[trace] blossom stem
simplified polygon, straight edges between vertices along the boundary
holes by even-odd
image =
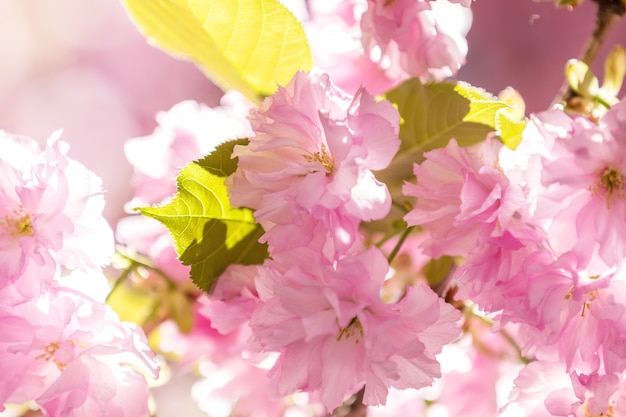
[[[414,227],[415,226],[411,226],[406,228],[391,252],[389,254],[387,257],[387,260],[390,264],[392,261],[398,253],[402,246],[404,242],[407,238],[409,234],[413,231]]]
[[[131,262],[131,266],[130,267],[134,269],[138,266],[144,267],[153,271],[164,279],[170,289],[173,289],[177,287],[175,280],[170,277],[169,275],[152,263],[150,259],[146,257],[139,254],[135,254],[131,255],[118,251],[117,250],[117,254],[123,258]]]
[[[504,329],[500,329],[499,332],[504,338],[515,350],[521,362],[525,364],[529,364],[532,360],[524,356],[522,352],[521,348],[517,342],[511,335],[509,332]]]
[[[580,58],[580,60],[590,67],[595,60],[601,47],[605,40],[610,30],[619,18],[623,16],[626,12],[626,7],[621,0],[593,0],[598,6],[596,17],[596,23],[592,34],[584,48]],[[566,80],[563,84],[552,105],[560,103],[565,105],[571,99],[577,95]]]
[[[108,302],[110,298],[120,285],[127,279],[129,275],[135,267],[135,263],[131,263],[127,268],[125,268],[116,280],[112,286],[110,291],[106,297],[104,302]]]
[[[502,336],[513,348],[516,352],[519,360],[524,364],[532,363],[532,359],[528,358],[524,356],[521,348],[513,336],[505,329],[502,328],[498,331]],[[480,320],[489,326],[493,326],[493,322],[490,318],[477,314],[472,310],[471,306],[466,305],[464,309],[464,313],[474,317]],[[467,315],[464,317],[468,317]]]
[[[165,281],[169,289],[172,290],[176,288],[176,283],[170,276],[152,263],[148,258],[138,254],[130,255],[120,250],[116,250],[117,255],[129,262],[129,264],[121,273],[112,286],[110,291],[105,300],[106,303],[113,294],[128,277],[132,271],[141,266],[142,267],[147,268],[153,271]]]

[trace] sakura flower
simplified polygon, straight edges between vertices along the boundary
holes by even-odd
[[[404,217],[409,225],[420,225],[431,233],[431,238],[424,244],[434,258],[445,254],[467,257],[468,253],[475,248],[478,241],[504,235],[505,231],[514,232],[519,212],[524,212],[525,201],[522,189],[509,181],[498,164],[498,155],[502,146],[496,139],[489,138],[476,149],[460,148],[453,138],[445,148],[433,150],[425,154],[426,160],[421,164],[414,166],[414,172],[417,178],[417,184],[406,183],[403,188],[403,194],[417,198],[414,208]]]
[[[626,232],[626,183],[624,179],[626,174],[626,148],[622,132],[626,126],[625,121],[626,103],[620,103],[611,108],[596,126],[584,118],[574,118],[567,133],[556,140],[550,157],[544,157],[542,181],[545,188],[540,197],[537,208],[538,214],[550,219],[548,228],[550,243],[559,254],[572,250],[579,258],[581,267],[590,269],[594,273],[617,265],[626,255],[626,241],[622,238]]]
[[[15,303],[25,299],[38,295],[50,281],[60,266],[70,269],[79,268],[84,271],[98,269],[109,260],[113,249],[111,229],[101,215],[104,203],[100,179],[79,163],[66,157],[67,145],[58,140],[58,134],[51,136],[44,152],[39,151],[35,141],[0,132],[0,148],[5,149],[12,148],[16,153],[0,153],[0,276],[0,287],[12,286],[2,295],[0,303]]]
[[[256,210],[255,216],[267,231],[278,225],[300,224],[311,219],[320,223],[323,231],[328,231],[338,247],[348,248],[358,240],[358,226],[360,222],[383,218],[390,208],[391,200],[386,186],[376,180],[371,170],[382,169],[388,165],[399,147],[398,131],[399,119],[398,113],[389,102],[376,100],[361,88],[353,98],[334,86],[327,75],[299,72],[286,87],[280,87],[277,93],[266,99],[261,108],[251,112],[250,120],[255,133],[248,146],[236,146],[232,157],[238,157],[238,168],[229,182],[231,200],[234,205],[250,207]]]
[[[547,361],[537,361],[527,365],[520,373],[515,381],[515,387],[511,395],[510,402],[503,409],[500,416],[507,417],[528,416],[533,417],[570,416],[577,417],[600,416],[622,416],[626,408],[624,403],[626,384],[622,375],[610,374],[593,374],[587,375],[574,372],[568,373],[562,363]]]
[[[354,256],[341,258],[332,268],[312,267],[296,263],[291,268],[280,264],[264,266],[261,270],[257,285],[262,302],[255,312],[250,323],[255,343],[265,350],[280,352],[280,357],[270,373],[279,393],[284,395],[299,389],[318,393],[323,404],[330,410],[340,405],[345,398],[365,385],[364,403],[368,405],[384,404],[389,386],[401,389],[422,387],[430,384],[440,373],[435,356],[444,345],[458,336],[458,329],[455,324],[459,317],[457,311],[445,303],[425,285],[409,287],[404,298],[397,303],[385,305],[380,298],[380,290],[389,266],[383,255],[374,248]]]
[[[0,403],[21,403],[33,400],[41,407],[45,415],[148,416],[147,403],[147,384],[144,376],[127,366],[132,366],[148,375],[156,377],[157,369],[142,332],[133,324],[119,322],[118,316],[105,305],[94,302],[76,293],[57,289],[49,292],[35,301],[31,301],[0,311],[2,334],[0,338],[0,361],[3,374]]]
[[[207,317],[211,318],[212,326],[222,334],[226,334],[247,323],[258,303],[258,295],[254,283],[255,276],[259,273],[256,265],[243,266],[234,264],[229,266],[225,272],[220,275],[215,287],[209,297],[202,300],[202,311]]]
[[[626,288],[623,270],[601,276],[590,276],[576,269],[576,256],[572,253],[568,253],[553,261],[547,253],[538,253],[527,260],[527,305],[528,313],[524,316],[520,315],[520,320],[526,320],[540,331],[536,337],[528,340],[529,344],[548,347],[552,344],[558,352],[558,356],[566,364],[567,370],[576,369],[590,374],[599,370],[608,373],[621,372],[626,366],[626,350],[623,345],[623,341],[626,336],[625,316],[626,312],[626,298],[623,294]]]
[[[401,0],[392,2],[380,0],[368,0],[368,8],[361,18],[362,38],[363,47],[372,60],[379,63],[391,79],[405,79],[412,76],[424,79],[433,78],[439,80],[454,75],[465,62],[467,47],[465,36],[471,24],[471,10],[444,0],[433,2],[418,0]]]
[[[538,361],[528,364],[514,381],[515,387],[512,392],[509,403],[501,411],[500,417],[519,417],[523,416],[536,417],[567,416],[573,415],[578,416],[575,412],[579,405],[571,384],[570,379],[563,365],[558,362],[549,362]]]

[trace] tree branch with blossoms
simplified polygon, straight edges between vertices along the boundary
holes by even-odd
[[[99,178],[69,156],[66,144],[55,133],[42,150],[33,140],[0,132],[0,274],[0,399],[18,415],[146,417],[162,413],[157,401],[166,389],[185,392],[181,404],[193,403],[209,416],[482,416],[543,416],[616,417],[626,415],[626,138],[626,105],[617,98],[626,70],[626,51],[618,47],[608,56],[603,86],[589,68],[612,25],[625,14],[623,1],[598,0],[598,22],[582,60],[567,64],[565,105],[526,116],[520,95],[508,89],[497,96],[453,78],[464,63],[473,2],[465,0],[354,0],[342,2],[303,1],[289,9],[278,0],[123,0],[128,13],[151,43],[176,56],[194,61],[225,93],[217,107],[186,100],[160,115],[154,134],[128,140],[124,153],[134,169],[132,209],[113,231],[101,215],[104,199]],[[112,262],[118,273],[107,277],[103,267]],[[580,1],[560,0],[558,5],[576,6]]]

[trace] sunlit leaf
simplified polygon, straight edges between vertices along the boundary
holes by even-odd
[[[397,189],[404,181],[412,178],[412,168],[414,163],[422,162],[424,152],[437,148],[445,147],[451,138],[455,138],[461,146],[471,145],[485,139],[488,133],[496,130],[496,118],[499,111],[507,107],[507,105],[485,91],[460,82],[434,82],[423,84],[417,79],[410,79],[385,95],[398,109],[402,120],[400,130],[401,147],[390,167],[383,171],[377,173],[377,177],[393,189]]]
[[[252,264],[261,263],[267,256],[266,246],[257,242],[264,230],[255,222],[252,211],[246,208],[231,208],[224,179],[236,170],[236,160],[229,159],[235,144],[245,144],[246,140],[230,141],[218,148],[213,153],[202,160],[190,163],[180,171],[177,181],[179,191],[167,205],[143,208],[140,211],[145,215],[156,219],[165,225],[173,237],[176,250],[183,264],[191,266],[191,277],[194,283],[207,292],[211,290],[218,276],[231,264]]]
[[[223,89],[237,89],[253,100],[259,100],[259,95],[271,95],[276,89],[277,84],[286,85],[298,70],[309,70],[312,65],[312,57],[302,26],[292,13],[277,0],[122,0],[131,16],[149,41],[164,50],[178,57],[195,61],[208,77]]]

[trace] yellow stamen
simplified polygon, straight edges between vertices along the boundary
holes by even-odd
[[[340,332],[336,339],[338,341],[345,337],[346,340],[352,338],[350,337],[355,336],[355,344],[359,343],[361,338],[364,337],[364,332],[361,324],[359,318],[355,316],[351,320],[346,327],[340,328]]]
[[[623,174],[615,167],[610,166],[599,172],[599,176],[597,182],[589,188],[593,195],[599,194],[605,197],[607,202],[607,208],[610,209],[612,203],[617,199],[622,199],[625,197],[624,188],[626,181]]]
[[[0,218],[0,231],[8,234],[13,237],[33,236],[35,234],[30,216],[21,205],[18,209],[12,210],[12,214]]]
[[[60,371],[63,371],[67,365],[67,364],[58,361],[54,359],[54,355],[55,355],[60,346],[60,342],[49,342],[44,348],[44,352],[36,357],[36,359],[43,359],[47,361],[51,361],[55,363],[57,367]]]
[[[331,156],[325,144],[321,144],[321,151],[316,152],[312,155],[304,155],[304,158],[309,162],[317,162],[321,164],[324,168],[327,176],[333,173],[335,166]],[[311,173],[317,172],[314,169]]]

